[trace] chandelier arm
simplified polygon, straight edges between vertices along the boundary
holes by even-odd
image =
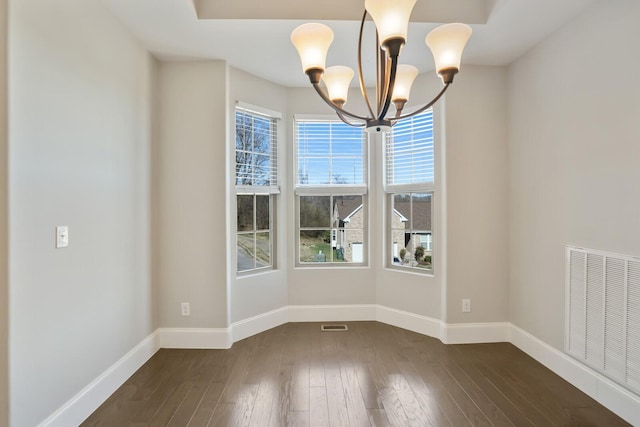
[[[393,91],[395,84],[398,56],[392,55],[390,59],[391,63],[391,67],[389,73],[389,78],[388,83],[385,88],[385,100],[383,108],[378,117],[379,121],[380,120],[384,119],[389,109],[391,103],[391,99]]]
[[[360,128],[365,127],[365,123],[355,123],[349,122],[343,114],[337,111],[336,112],[337,116],[339,117],[342,122],[352,127],[358,127]]]
[[[427,104],[419,109],[411,113],[393,118],[392,121],[397,121],[412,117],[419,114],[423,112],[435,104],[444,94],[451,84],[452,83],[446,83],[442,90]]]
[[[359,34],[357,65],[358,69],[359,81],[361,92],[367,106],[372,117],[375,117],[371,103],[368,96],[364,82],[362,67],[362,42],[364,26],[367,14],[366,8],[361,21],[361,24]]]
[[[342,115],[348,116],[357,120],[361,120],[367,122],[368,118],[357,115],[345,110],[338,106],[334,104],[320,86],[319,83],[313,83],[313,86],[322,99],[339,114],[344,114]]]
[[[388,61],[386,53],[383,49],[379,47],[377,34],[376,36],[376,44],[377,48],[376,63],[376,69],[379,71],[376,85],[377,103],[377,113],[379,114],[382,109],[384,100],[384,90],[389,73],[388,72]]]

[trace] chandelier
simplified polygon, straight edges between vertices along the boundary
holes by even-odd
[[[445,85],[432,100],[418,110],[403,115],[402,111],[408,99],[412,84],[418,74],[418,69],[411,65],[397,63],[401,50],[406,42],[409,18],[417,0],[365,0],[365,9],[361,22],[359,34],[357,62],[360,88],[370,115],[366,117],[352,113],[344,109],[349,89],[354,72],[351,68],[344,66],[325,67],[326,56],[334,37],[333,32],[328,26],[318,23],[307,23],[296,28],[291,34],[291,40],[299,54],[304,72],[319,95],[337,114],[342,121],[352,126],[365,127],[367,131],[372,133],[388,131],[397,122],[425,111],[439,100],[451,84],[455,75],[459,71],[462,53],[472,31],[468,25],[459,23],[445,24],[434,29],[426,37],[425,41],[434,58],[436,72]],[[362,67],[362,44],[364,25],[368,14],[373,19],[376,29],[376,99],[372,107],[364,82]],[[389,115],[391,102],[395,107],[395,114]],[[321,79],[325,82],[326,92],[320,85]]]

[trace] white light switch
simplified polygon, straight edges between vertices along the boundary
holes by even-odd
[[[182,303],[181,304],[181,315],[184,316],[190,316],[190,303],[188,302],[184,302]]]
[[[57,226],[56,229],[56,248],[68,247],[69,243],[69,235],[68,226]]]

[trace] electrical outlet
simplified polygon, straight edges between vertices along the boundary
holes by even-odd
[[[69,243],[69,233],[68,226],[57,226],[56,229],[56,248],[68,247]]]
[[[190,316],[190,303],[186,302],[182,302],[184,303],[181,303],[181,315],[184,316]]]
[[[471,300],[469,299],[463,299],[462,302],[462,312],[466,313],[470,313],[471,311]]]

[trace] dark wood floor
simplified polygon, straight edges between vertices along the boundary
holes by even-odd
[[[519,426],[610,426],[627,425],[624,421],[510,344],[444,345],[438,340],[376,322],[347,322],[349,330],[345,332],[321,332],[318,323],[289,323],[236,343],[228,350],[160,350],[85,422],[83,426],[220,426],[235,425],[272,426],[459,426],[474,425]]]

